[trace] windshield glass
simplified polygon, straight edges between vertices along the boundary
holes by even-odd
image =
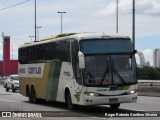
[[[88,41],[84,41],[81,43],[82,47],[82,52],[84,53],[85,57],[85,68],[83,73],[84,79],[84,84],[89,85],[123,85],[132,84],[136,83],[135,72],[136,65],[134,57],[131,57],[132,52],[130,51],[132,50],[130,41],[128,40],[121,40],[116,43],[116,40],[102,40],[92,41],[86,40]],[[93,50],[93,46],[92,47],[89,45],[96,45],[95,46]],[[101,46],[100,47],[101,41],[103,45]],[[105,47],[108,47],[109,45],[110,49]],[[98,44],[93,44],[96,43]]]
[[[128,39],[122,39],[118,38],[120,39],[100,39],[86,40],[82,42],[82,44],[81,48],[83,49],[83,53],[86,54],[92,54],[101,53],[99,54],[108,53],[115,53],[120,52],[118,53],[123,52],[129,52],[133,51],[131,46],[131,42],[130,39],[126,38]]]
[[[19,80],[19,76],[11,76],[11,79],[15,80]]]

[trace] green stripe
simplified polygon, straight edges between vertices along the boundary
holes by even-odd
[[[58,88],[60,74],[62,63],[63,62],[52,62],[50,65],[50,67],[48,77],[47,87],[46,96],[46,100],[48,101],[52,100],[56,100]]]

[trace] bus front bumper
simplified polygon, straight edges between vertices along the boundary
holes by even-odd
[[[127,95],[111,96],[92,96],[84,95],[84,104],[85,106],[90,105],[106,105],[120,103],[132,103],[137,101],[137,93],[133,94]]]

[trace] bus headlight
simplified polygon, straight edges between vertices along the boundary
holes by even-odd
[[[90,92],[85,92],[85,95],[92,96],[99,96],[99,94],[98,93]]]
[[[131,90],[126,93],[130,94],[134,94],[138,91],[136,90]]]

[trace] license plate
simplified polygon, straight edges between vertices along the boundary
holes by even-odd
[[[116,98],[113,98],[109,99],[109,102],[118,102],[118,99]]]

